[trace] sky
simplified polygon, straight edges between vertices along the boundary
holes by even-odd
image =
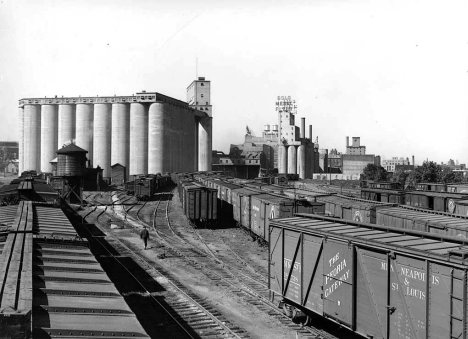
[[[213,111],[213,149],[228,152],[229,145],[243,143],[247,124],[256,136],[261,136],[264,125],[277,123],[275,104],[278,95],[291,96],[297,103],[296,125],[300,126],[300,117],[306,117],[306,125],[313,124],[313,139],[318,138],[320,147],[345,152],[346,137],[359,136],[368,154],[380,155],[384,159],[415,156],[416,165],[427,159],[440,163],[453,159],[468,163],[468,1],[449,1],[415,0],[390,1],[314,0],[265,1],[253,0],[224,1],[218,0],[179,1],[137,0],[59,0],[0,0],[0,140],[18,140],[18,99],[31,97],[131,95],[142,90],[158,92],[185,101],[187,87],[198,75],[210,80]]]

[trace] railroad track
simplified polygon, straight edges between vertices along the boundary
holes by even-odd
[[[96,219],[96,223],[101,232],[106,234],[106,241],[118,255],[117,258],[99,238],[93,237],[100,243],[101,247],[106,249],[109,255],[119,262],[128,274],[130,274],[143,290],[163,311],[155,313],[154,308],[151,315],[158,319],[162,319],[166,327],[169,322],[175,323],[170,326],[171,338],[248,338],[248,335],[241,329],[229,323],[229,321],[204,300],[193,293],[176,281],[166,272],[160,268],[155,268],[155,263],[150,261],[135,251],[119,239],[110,233],[105,231],[100,225],[99,219],[104,213],[99,211],[97,205],[91,212],[83,217],[84,218],[93,213],[97,213]],[[168,307],[162,304],[159,300],[160,296],[155,296],[140,282],[147,280],[148,277],[135,275],[133,272],[139,272],[141,268],[155,280],[159,282],[164,281],[167,292],[164,293],[164,303],[170,305]],[[127,256],[133,259],[135,263],[138,267],[128,267],[128,264],[122,264],[119,259],[121,256]],[[183,330],[178,332],[174,332],[174,328]],[[109,207],[105,206],[102,210],[104,211]]]
[[[196,248],[186,240],[182,234],[172,226],[168,217],[168,212],[170,203],[170,199],[166,199],[164,204],[163,199],[164,194],[160,194],[160,199],[155,206],[152,219],[150,225],[158,236],[158,241],[164,245],[169,253],[173,256],[178,256],[186,260],[218,285],[228,289],[262,311],[275,318],[288,327],[301,334],[302,338],[310,338],[335,339],[339,338],[323,330],[312,327],[304,327],[292,322],[290,318],[279,309],[277,305],[269,301],[270,295],[266,280],[263,276],[261,277],[255,272],[247,272],[252,269],[248,267],[243,259],[236,255],[234,260],[227,260],[226,256],[222,257],[211,250],[206,239],[202,242],[206,243],[207,251]],[[137,219],[141,222],[148,225],[148,223],[141,219],[139,215],[141,208],[137,211]]]

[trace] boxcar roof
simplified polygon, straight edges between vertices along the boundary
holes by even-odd
[[[347,197],[339,195],[331,196],[317,197],[318,201],[331,203],[338,204],[344,206],[356,207],[369,209],[378,206],[396,206],[396,204],[390,203],[386,203],[355,198]]]
[[[232,189],[241,188],[241,186],[236,184],[234,184],[230,182],[225,181],[221,181],[220,184],[221,186]]]
[[[422,209],[401,207],[391,207],[389,208],[385,208],[379,209],[377,213],[382,214],[393,216],[416,221],[420,221],[436,227],[443,228],[447,226],[451,228],[460,228],[465,230],[468,229],[468,217],[452,215],[447,213],[436,213]]]
[[[382,193],[399,194],[403,194],[406,192],[403,190],[390,189],[380,188],[362,188],[361,191],[367,192]]]
[[[452,262],[466,266],[468,264],[462,259],[468,257],[468,239],[457,237],[446,236],[433,233],[422,232],[385,226],[381,226],[325,217],[313,214],[306,214],[298,213],[296,217],[273,219],[270,222],[270,227],[275,226],[282,228],[291,229],[296,231],[338,239],[354,244],[376,247],[382,250],[392,251],[397,250],[415,255],[414,256],[431,258],[445,262]]]
[[[460,205],[468,205],[468,200],[457,200],[455,203],[455,204]]]
[[[264,192],[260,192],[254,189],[250,188],[237,188],[239,189],[234,189],[233,188],[232,193],[234,193],[245,196],[258,195],[265,194]]]
[[[290,202],[293,200],[286,197],[287,196],[281,197],[280,197],[266,193],[263,194],[257,195],[256,194],[253,198],[266,202],[277,203],[286,202]]]
[[[422,191],[415,190],[411,191],[408,191],[404,193],[406,194],[419,195],[423,195],[437,197],[442,197],[460,199],[468,199],[468,195],[466,194],[456,193],[446,192],[426,191]]]

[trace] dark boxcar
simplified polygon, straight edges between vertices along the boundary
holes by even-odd
[[[284,195],[284,186],[274,185],[263,185],[265,186],[261,186],[261,190],[265,191],[269,193],[273,193],[281,195]]]
[[[325,203],[325,215],[347,220],[352,221],[375,223],[376,217],[376,209],[389,206],[397,206],[394,204],[386,204],[374,201],[371,201],[337,195],[335,196],[317,197],[316,201]]]
[[[451,213],[455,213],[455,205],[456,201],[460,200],[464,200],[468,199],[468,195],[466,194],[453,193],[443,192],[419,191],[410,191],[405,193],[405,204],[411,206],[423,208],[431,210]]]
[[[367,184],[367,188],[382,189],[398,190],[402,188],[400,183],[392,182],[368,182]]]
[[[183,199],[182,204],[185,214],[189,220],[201,220],[200,208],[201,210],[201,192],[202,190],[200,186],[192,185],[187,185],[183,187]]]
[[[378,189],[376,188],[362,188],[361,191],[361,199],[388,203],[405,204],[405,191],[403,190]]]
[[[458,236],[468,238],[468,217],[454,215],[442,212],[437,212],[403,206],[397,207],[381,208],[376,211],[377,215],[376,224],[378,225],[395,227],[427,232],[437,233],[452,236]]]
[[[269,251],[269,286],[274,298],[279,297],[300,320],[310,323],[314,314],[328,318],[367,338],[465,338],[467,299],[467,274],[468,266],[464,259],[468,249],[468,240],[458,237],[447,237],[433,234],[332,219],[326,217],[301,215],[291,218],[272,220],[270,224]]]

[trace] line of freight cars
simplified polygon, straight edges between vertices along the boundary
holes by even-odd
[[[167,186],[172,184],[171,177],[170,175],[147,175],[145,176],[134,177],[135,179],[124,183],[124,187],[128,195],[133,195],[140,200],[149,200],[154,194],[162,189]]]
[[[272,220],[270,224],[269,244],[269,286],[273,300],[278,300],[287,314],[306,324],[320,323],[323,316],[366,338],[382,339],[405,338],[466,338],[468,291],[467,273],[468,241],[462,238],[335,219],[321,216],[300,214],[294,217]]]
[[[374,201],[394,203],[422,208],[430,210],[445,212],[461,215],[468,215],[468,186],[459,184],[441,184],[425,183],[417,184],[416,190],[402,190],[400,186],[394,183],[384,183],[370,182],[367,188],[361,188],[361,198]]]
[[[196,179],[200,184],[207,189],[211,189],[215,192],[217,200],[218,212],[218,219],[233,220],[240,226],[250,232],[252,236],[263,242],[268,238],[268,233],[269,221],[274,218],[292,216],[296,213],[324,213],[324,204],[304,199],[294,199],[289,197],[284,194],[284,188],[276,185],[269,185],[252,182],[242,183],[241,185],[234,183],[239,181],[223,178],[225,180],[204,174],[189,174],[172,179],[179,182],[180,190],[187,190],[184,186],[184,180],[189,180],[185,183],[190,187],[194,185],[192,178]],[[184,210],[187,205],[183,202]]]
[[[19,201],[32,201],[41,202],[49,204],[58,204],[60,201],[59,193],[45,180],[37,176],[26,175],[12,180],[9,184],[0,187],[0,205],[4,206],[7,205],[14,205],[19,203]]]

